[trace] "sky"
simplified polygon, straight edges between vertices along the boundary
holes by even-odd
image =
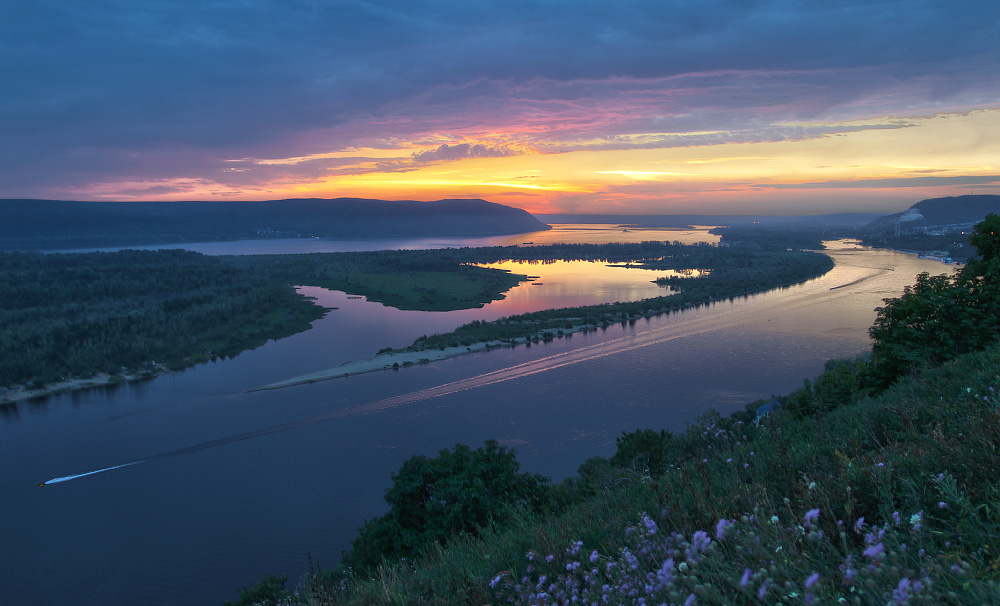
[[[0,4],[0,197],[91,200],[250,200],[342,196],[391,199],[482,198],[539,213],[679,214],[809,214],[839,212],[897,212],[924,198],[972,193],[1000,193],[1000,2],[983,0],[851,2],[668,0],[339,0],[6,0]]]

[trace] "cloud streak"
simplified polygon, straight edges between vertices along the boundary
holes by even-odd
[[[325,195],[341,195],[336,177],[419,172],[427,167],[508,161],[512,171],[527,157],[606,152],[606,165],[620,162],[615,152],[700,147],[728,157],[727,146],[771,142],[799,142],[880,129],[906,131],[921,116],[1000,107],[1000,50],[995,36],[1000,9],[994,2],[958,1],[796,3],[774,0],[683,2],[679,0],[607,2],[603,0],[489,1],[396,0],[377,3],[288,0],[141,3],[112,0],[94,6],[68,0],[7,4],[0,8],[0,79],[6,86],[0,105],[0,197],[47,197],[61,193],[114,197],[117,182],[121,197],[190,195],[268,197],[271,193],[326,186]],[[501,173],[482,179],[507,182]]]

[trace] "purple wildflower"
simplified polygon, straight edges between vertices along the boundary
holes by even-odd
[[[869,558],[874,559],[880,556],[884,553],[884,545],[880,542],[869,547],[863,551],[863,555]]]
[[[593,550],[589,558],[590,563],[596,563],[599,557],[598,552],[597,550]]]
[[[938,507],[941,509],[947,508],[948,504],[946,502],[942,501],[941,500],[938,504]]]
[[[722,517],[718,522],[716,530],[716,538],[720,540],[724,538],[725,535],[728,528],[734,525],[732,522]]]
[[[817,521],[820,515],[820,510],[817,508],[809,510],[806,514],[804,518],[804,522],[806,526],[810,526]]]
[[[900,605],[905,604],[910,596],[911,582],[909,578],[904,577],[904,578],[900,580],[898,586],[893,592],[893,597],[895,604]]]
[[[893,521],[894,525],[898,527],[901,523],[901,517],[898,511],[894,511],[892,514]]]
[[[767,592],[768,586],[770,581],[766,579],[759,589],[758,594],[758,599],[763,600]]]
[[[657,524],[647,514],[643,513],[642,520],[649,534],[652,535],[656,534],[657,530]]]
[[[554,555],[552,554],[548,554],[545,559],[547,563],[551,563],[554,559]]]
[[[849,584],[853,582],[854,578],[858,575],[857,570],[849,567],[844,571],[844,577],[845,583]]]
[[[750,568],[746,568],[740,581],[740,587],[746,587],[749,583],[752,575],[752,571]]]
[[[665,561],[660,569],[657,573],[657,578],[660,582],[660,586],[664,587],[670,583],[673,579],[673,574],[674,562],[672,558],[670,558]]]
[[[854,529],[856,533],[860,533],[863,527],[865,518],[862,516],[856,521],[854,525]]]
[[[707,532],[699,530],[694,533],[692,540],[692,546],[699,551],[703,553],[706,551],[711,541],[711,539]]]
[[[817,572],[813,572],[806,580],[804,585],[807,590],[812,587],[818,582],[820,578],[820,574]]]
[[[691,593],[688,597],[684,602],[684,606],[691,606],[695,603],[697,599],[695,594]]]

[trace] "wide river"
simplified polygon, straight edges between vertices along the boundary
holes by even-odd
[[[757,399],[789,392],[820,372],[826,359],[856,356],[870,347],[866,332],[883,297],[898,296],[919,272],[946,273],[952,268],[913,256],[837,242],[827,245],[837,267],[824,276],[801,285],[537,345],[474,354],[394,371],[383,371],[278,390],[247,393],[247,389],[371,356],[383,347],[408,345],[417,336],[445,330],[474,319],[490,319],[530,309],[641,298],[664,292],[649,281],[660,273],[567,262],[508,266],[540,279],[514,288],[506,298],[480,309],[451,312],[403,312],[344,293],[314,288],[302,289],[334,309],[307,331],[223,361],[204,364],[146,382],[61,395],[41,401],[0,406],[0,481],[1,603],[15,605],[219,605],[265,573],[288,573],[293,586],[311,559],[326,567],[335,564],[363,521],[386,510],[382,497],[392,474],[405,459],[463,443],[476,447],[491,437],[516,450],[523,469],[561,480],[592,455],[610,456],[620,433],[646,427],[681,430],[708,409],[728,414]],[[509,238],[424,243],[295,241],[184,245],[211,254],[227,254],[567,241],[593,242],[650,240],[715,241],[705,230],[625,232],[612,226],[561,226],[556,231]],[[39,482],[118,466],[122,467],[39,488]]]

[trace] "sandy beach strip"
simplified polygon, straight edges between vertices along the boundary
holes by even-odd
[[[387,352],[366,360],[350,361],[337,367],[291,378],[248,390],[247,393],[256,391],[278,389],[378,371],[399,369],[446,359],[461,355],[503,347],[509,347],[511,344],[498,341],[473,343],[470,345],[418,351],[399,351]]]
[[[626,321],[633,321],[643,318],[653,317],[674,311],[681,308],[662,308],[639,314],[635,314],[623,319],[606,320],[596,324],[580,324],[567,328],[555,328],[542,329],[528,336],[501,341],[497,340],[439,349],[430,349],[417,351],[399,350],[383,353],[369,359],[347,362],[338,367],[295,377],[248,390],[244,393],[265,390],[278,389],[329,380],[376,371],[395,370],[472,353],[506,347],[515,347],[527,342],[536,343],[551,339],[566,337],[578,332],[587,332]],[[695,303],[688,303],[682,307],[694,307]]]

